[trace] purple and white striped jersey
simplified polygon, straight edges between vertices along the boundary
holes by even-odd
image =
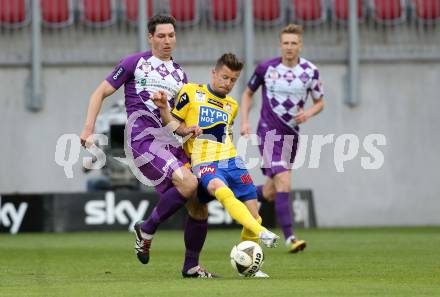
[[[174,100],[182,86],[187,82],[187,76],[180,66],[172,60],[167,61],[163,61],[152,55],[151,51],[138,53],[127,57],[118,64],[110,75],[106,79],[116,90],[124,84],[125,100],[125,104],[128,118],[134,112],[140,110],[145,110],[153,112],[160,120],[159,111],[155,104],[150,100],[150,96],[159,90],[164,90],[168,96],[170,106],[174,107]]]
[[[260,117],[259,121],[284,131],[298,128],[293,117],[297,112],[298,108],[303,108],[309,95],[314,99],[320,99],[324,94],[322,85],[319,78],[319,72],[317,67],[306,59],[300,57],[297,65],[293,68],[283,65],[280,57],[262,62],[258,65],[253,75],[248,83],[248,87],[254,92],[262,85],[262,95],[263,99]]]

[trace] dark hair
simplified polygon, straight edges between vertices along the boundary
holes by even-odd
[[[286,26],[280,31],[279,36],[281,39],[281,35],[286,34],[294,34],[298,35],[301,38],[303,34],[303,27],[300,25],[294,24],[290,24]]]
[[[240,60],[239,60],[235,54],[231,53],[225,53],[217,60],[215,68],[218,69],[222,67],[222,66],[226,66],[233,71],[240,71],[243,69],[244,63]]]
[[[154,34],[156,30],[156,26],[160,24],[169,24],[173,25],[174,29],[176,28],[176,21],[174,17],[170,15],[162,14],[158,14],[151,17],[148,22],[148,31],[149,33],[154,35]]]

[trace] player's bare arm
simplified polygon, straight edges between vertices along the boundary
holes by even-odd
[[[318,114],[323,110],[324,106],[324,101],[322,96],[321,98],[316,100],[314,98],[313,102],[313,106],[305,111],[301,109],[299,111],[295,116],[294,118],[297,124],[301,124],[305,122],[312,117]]]
[[[113,94],[117,90],[112,86],[105,79],[95,90],[91,96],[89,102],[87,116],[83,130],[80,135],[81,143],[83,146],[87,147],[93,143],[93,140],[88,138],[93,134],[95,126],[96,119],[101,109],[102,103],[105,98]]]
[[[248,86],[243,93],[242,95],[240,109],[241,120],[240,131],[241,135],[246,136],[251,132],[250,130],[249,119],[248,115],[252,106],[253,93],[254,93]]]
[[[153,94],[151,98],[155,104],[159,109],[162,120],[166,128],[175,133],[183,137],[190,135],[193,137],[197,137],[202,134],[202,129],[198,126],[194,126],[186,127],[186,125],[171,115],[170,109],[168,103],[168,99],[166,93],[161,90]]]

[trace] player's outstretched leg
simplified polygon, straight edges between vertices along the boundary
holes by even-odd
[[[219,202],[221,203],[231,216],[234,219],[242,225],[247,229],[251,230],[254,234],[258,234],[259,241],[268,247],[276,247],[279,237],[265,228],[259,224],[256,220],[250,213],[246,206],[234,196],[233,192],[227,187],[223,184],[215,190],[214,195]],[[214,181],[212,180],[210,184]]]
[[[150,247],[153,236],[159,225],[183,206],[187,200],[179,193],[175,187],[172,187],[162,195],[158,203],[147,220],[139,222],[135,224],[136,239],[135,248],[138,259],[143,264],[149,263]]]
[[[241,241],[251,241],[258,242],[258,237],[253,233],[249,230],[243,227],[241,234]],[[261,278],[267,278],[270,276],[259,269],[252,277]],[[262,220],[261,216],[258,216],[256,219],[259,224],[262,224]],[[246,202],[246,206],[249,208],[250,206],[248,202]],[[251,212],[252,213],[251,209],[249,209]]]
[[[136,238],[135,248],[138,259],[142,264],[146,264],[149,262],[151,242],[156,231],[160,224],[168,219],[172,215],[186,204],[189,198],[193,196],[197,187],[197,179],[186,167],[182,166],[177,170],[172,173],[172,184],[166,191],[161,194],[160,199],[150,215],[146,220],[135,226]],[[169,178],[167,182],[168,187],[171,183]]]

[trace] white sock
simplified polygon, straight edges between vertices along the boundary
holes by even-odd
[[[141,235],[143,239],[150,240],[152,239],[154,235],[146,233],[141,230],[140,231]]]
[[[297,238],[293,235],[289,236],[286,240],[285,244],[287,245],[285,246],[288,246],[292,243],[290,242],[294,240]]]
[[[199,270],[199,266],[199,265],[192,268],[188,269],[189,270],[185,273],[191,274],[195,273]]]

